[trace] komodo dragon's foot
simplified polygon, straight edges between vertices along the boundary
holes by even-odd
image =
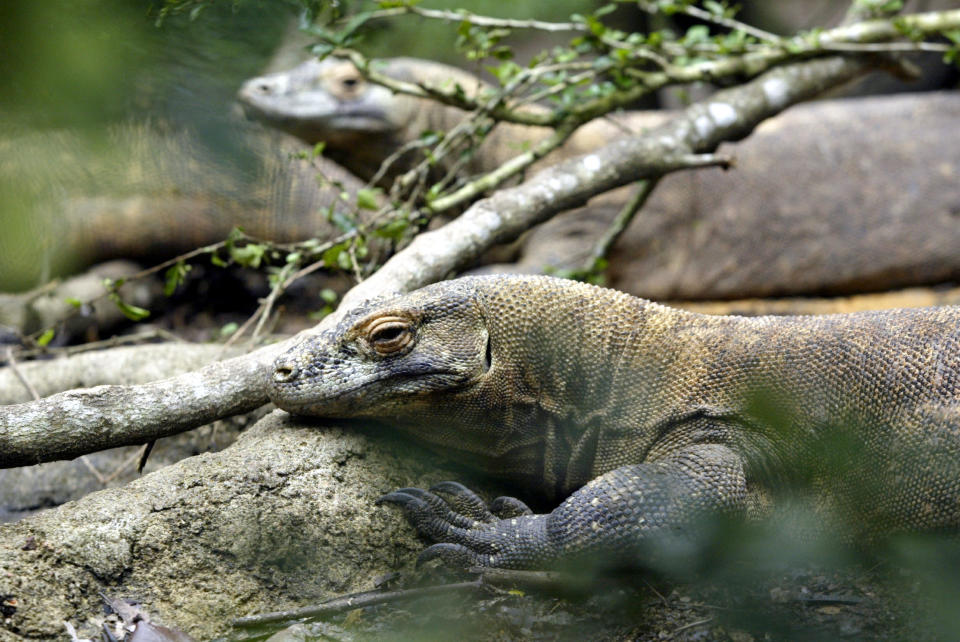
[[[499,497],[488,505],[473,492],[457,482],[441,482],[427,491],[415,488],[402,488],[381,497],[376,504],[389,503],[399,505],[408,521],[420,534],[436,543],[424,550],[417,559],[417,566],[437,557],[450,565],[464,568],[475,567],[490,567],[519,569],[540,568],[556,558],[556,553],[545,534],[547,515],[535,515],[522,501],[509,497]]]

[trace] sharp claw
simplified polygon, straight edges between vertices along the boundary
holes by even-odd
[[[513,497],[502,496],[496,498],[490,503],[489,510],[500,519],[506,519],[526,515],[532,515],[533,511],[522,501]]]
[[[454,495],[465,494],[474,495],[473,491],[472,491],[459,482],[453,481],[443,481],[431,486],[429,490],[435,493],[439,492]]]
[[[430,491],[443,498],[455,512],[481,523],[491,523],[496,517],[487,509],[485,501],[471,490],[457,482],[445,481],[432,486]]]
[[[466,569],[472,566],[485,566],[480,556],[464,546],[458,544],[446,543],[439,543],[426,548],[418,557],[416,563],[416,568],[420,568],[425,563],[433,559],[439,558],[447,565]]]
[[[406,489],[401,489],[386,494],[375,500],[375,505],[379,506],[385,503],[391,503],[402,506],[406,506],[417,501],[423,503],[423,500],[409,493],[405,492]]]

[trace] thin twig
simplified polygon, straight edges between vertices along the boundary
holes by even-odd
[[[137,472],[141,474],[153,449],[156,443],[154,438],[143,445],[139,452],[137,467]]]
[[[463,10],[456,11],[429,9],[408,5],[403,7],[393,8],[375,12],[372,18],[381,18],[413,13],[422,17],[451,21],[467,22],[476,26],[504,28],[511,29],[529,29],[550,32],[562,32],[566,31],[583,32],[587,30],[586,24],[573,22],[559,23],[554,23],[537,20],[505,19],[479,15]]]
[[[592,272],[596,267],[598,260],[605,258],[612,246],[628,226],[654,189],[659,181],[658,177],[639,181],[636,188],[630,199],[621,209],[601,237],[596,243],[583,268],[585,272]]]
[[[687,624],[677,628],[673,632],[674,635],[688,629],[694,628],[708,624],[712,622],[714,618],[711,616],[697,621],[695,621]]]
[[[909,42],[867,43],[846,43],[838,42],[823,45],[822,48],[827,51],[852,52],[877,53],[912,51],[943,52],[949,51],[952,47],[945,43]]]
[[[691,5],[687,5],[683,7],[682,12],[690,16],[736,31],[741,31],[762,40],[776,44],[782,40],[782,36],[758,28],[735,19],[717,15],[698,7]]]
[[[280,622],[325,616],[365,607],[392,602],[405,601],[431,595],[463,591],[483,590],[487,587],[479,580],[474,581],[384,592],[380,591],[365,592],[336,597],[311,607],[253,615],[234,619],[231,624],[235,627],[251,627]]]
[[[104,483],[109,483],[115,479],[141,458],[141,449],[138,448],[113,471],[110,475],[106,476]]]
[[[515,175],[564,143],[580,123],[569,123],[558,127],[551,136],[537,144],[533,149],[518,155],[482,177],[465,185],[453,193],[434,200],[428,205],[429,210],[435,213],[443,211],[462,204],[499,185],[504,181]]]
[[[85,465],[89,472],[91,472],[101,485],[105,485],[107,483],[108,479],[98,471],[91,461],[89,460],[87,455],[84,455],[79,458],[81,462]]]
[[[37,400],[41,398],[36,389],[26,377],[19,368],[12,347],[7,347],[6,354],[7,358],[7,362],[12,371],[17,378],[27,390],[33,399]]]
[[[44,346],[46,347],[17,351],[20,358],[31,358],[43,355],[60,355],[71,356],[76,354],[124,345],[144,343],[156,339],[164,339],[174,342],[181,343],[185,341],[171,332],[161,328],[154,328],[149,331],[131,335],[115,336],[108,339],[74,346],[54,347]]]
[[[277,277],[273,288],[261,307],[262,311],[259,316],[259,320],[255,328],[251,337],[251,342],[256,342],[265,324],[271,313],[276,300],[283,291],[283,284],[287,275],[294,269],[294,263],[287,263],[281,270]]]

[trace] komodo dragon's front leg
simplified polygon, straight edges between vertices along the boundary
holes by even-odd
[[[517,501],[510,498],[497,498],[488,510],[475,495],[461,486],[441,485],[442,495],[450,496],[450,501],[418,489],[402,489],[384,496],[381,501],[400,505],[412,526],[422,535],[436,542],[420,554],[418,564],[436,557],[456,566],[531,569],[584,560],[637,566],[651,562],[666,534],[672,546],[695,531],[698,519],[720,512],[738,512],[745,508],[746,486],[741,459],[730,449],[717,445],[694,445],[660,462],[624,466],[598,477],[572,494],[549,514],[532,514],[523,506],[525,514],[503,515],[517,510]]]

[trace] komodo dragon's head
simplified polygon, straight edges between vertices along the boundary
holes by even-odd
[[[247,116],[294,135],[311,144],[323,141],[330,147],[346,152],[356,152],[355,145],[389,142],[396,146],[420,136],[424,127],[448,127],[463,118],[463,113],[415,97],[395,94],[382,86],[368,82],[351,61],[330,57],[321,61],[309,60],[289,70],[254,78],[245,82],[237,95]],[[483,85],[475,76],[453,67],[431,61],[408,58],[393,58],[375,61],[370,65],[378,73],[403,82],[448,89],[456,84],[470,96]]]
[[[484,379],[491,366],[489,335],[472,287],[468,279],[428,287],[408,295],[370,301],[347,314],[334,329],[318,335],[296,346],[277,360],[269,396],[277,406],[294,414],[341,418],[360,417],[380,419],[401,424],[422,420],[428,415],[442,415],[445,401],[453,402],[458,395]]]
[[[405,114],[397,113],[397,105],[388,89],[367,82],[352,63],[343,59],[329,58],[324,60],[309,60],[289,70],[251,79],[245,82],[239,92],[238,97],[248,116],[294,135],[311,144],[323,141],[336,146],[346,146],[368,137],[388,135],[400,128]]]

